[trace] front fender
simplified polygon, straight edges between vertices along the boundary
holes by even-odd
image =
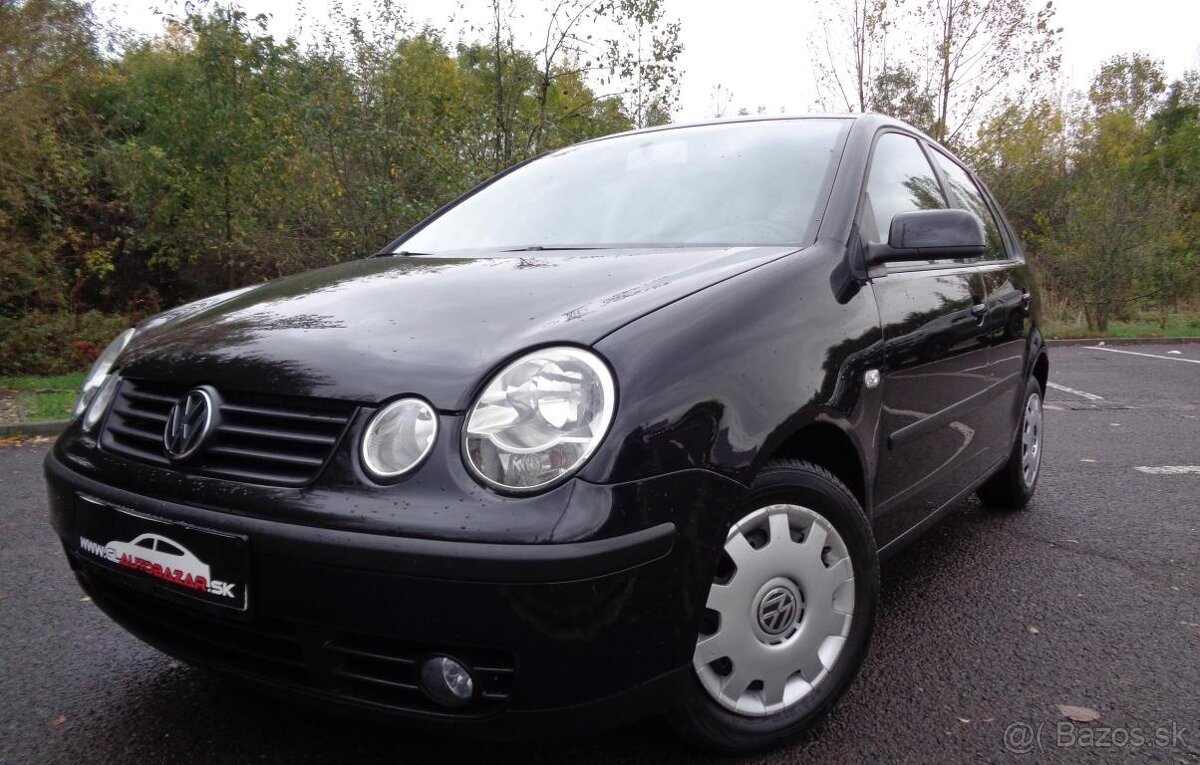
[[[844,259],[844,246],[821,241],[813,247],[739,275],[663,307],[606,336],[594,346],[614,366],[619,386],[618,409],[609,436],[581,474],[585,480],[601,483],[629,481],[675,471],[704,468],[748,486],[765,461],[800,428],[815,422],[830,422],[847,432],[857,446],[872,444],[878,399],[861,385],[863,370],[877,365],[882,343],[877,310],[869,286],[844,303],[838,303],[829,276]],[[863,449],[864,465],[871,459],[872,449]]]

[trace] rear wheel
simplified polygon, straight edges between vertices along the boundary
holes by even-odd
[[[865,656],[874,620],[878,591],[876,550],[870,528],[856,499],[840,481],[824,469],[807,462],[791,461],[768,465],[752,488],[748,512],[733,524],[727,535],[709,594],[693,660],[695,675],[686,701],[674,716],[675,725],[688,739],[707,748],[738,754],[766,749],[791,739],[827,711],[849,684]]]
[[[1003,467],[978,490],[978,495],[985,505],[998,508],[1020,509],[1026,506],[1035,492],[1040,471],[1044,430],[1043,425],[1043,391],[1038,379],[1030,377],[1026,388],[1019,433],[1008,460]]]

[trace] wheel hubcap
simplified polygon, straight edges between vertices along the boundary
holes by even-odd
[[[854,571],[842,536],[823,515],[799,505],[771,505],[750,513],[731,528],[725,544],[723,558],[706,603],[709,619],[698,641],[692,664],[704,688],[723,707],[748,716],[763,716],[778,712],[802,700],[827,676],[841,652],[849,632],[854,606]]]
[[[757,628],[767,640],[787,634],[795,626],[802,614],[802,601],[794,582],[784,581],[768,583],[771,587],[758,598],[757,616],[758,620]]]
[[[1040,395],[1035,392],[1029,396],[1024,413],[1024,421],[1022,435],[1022,465],[1023,479],[1026,487],[1032,486],[1038,474],[1041,456],[1040,443],[1042,432],[1042,419],[1043,415]]]

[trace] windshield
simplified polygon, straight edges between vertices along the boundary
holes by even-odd
[[[818,214],[846,121],[835,119],[797,119],[722,124],[635,134],[578,145],[544,156],[503,176],[433,220],[394,248],[401,252],[428,253],[480,249],[502,250],[607,247],[710,245],[783,245],[804,243]]]

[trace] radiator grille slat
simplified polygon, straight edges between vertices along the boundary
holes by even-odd
[[[336,423],[342,421],[338,415],[299,411],[267,406],[255,406],[227,403],[222,405],[222,412],[272,419],[278,419],[316,423]]]
[[[219,390],[219,414],[215,430],[197,453],[180,463],[171,463],[163,446],[163,433],[172,406],[189,389],[184,386],[125,378],[120,384],[99,440],[104,450],[126,458],[157,465],[170,465],[180,472],[270,485],[303,486],[315,480],[327,463],[358,407],[351,402],[263,395]]]
[[[159,423],[165,426],[168,417],[166,413],[162,413],[152,410],[141,410],[131,409],[126,406],[116,407],[113,409],[121,416],[125,418],[134,418]]]
[[[227,423],[224,427],[224,432],[231,435],[245,436],[254,439],[261,439],[276,440],[326,446],[332,446],[337,440],[336,436],[298,431],[291,431],[262,427],[243,425],[235,425]]]
[[[318,467],[323,464],[323,458],[294,454],[290,454],[279,452],[271,452],[241,447],[214,445],[208,449],[209,454],[225,455],[240,458],[265,462],[276,462],[299,466]]]

